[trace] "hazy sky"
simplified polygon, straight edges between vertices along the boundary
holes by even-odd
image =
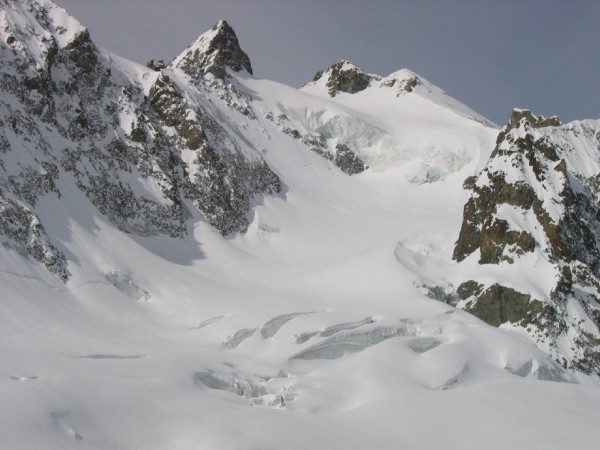
[[[348,59],[369,72],[385,76],[401,68],[410,68],[475,110],[501,125],[506,123],[513,107],[529,108],[537,114],[556,115],[563,121],[587,118],[600,119],[600,0],[156,0],[55,0],[88,27],[98,45],[117,54],[142,63],[152,58],[169,61],[220,18],[226,19],[236,31],[242,47],[250,57],[256,77],[280,81],[298,87],[311,80],[316,72],[342,59]]]

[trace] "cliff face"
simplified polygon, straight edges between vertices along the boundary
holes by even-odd
[[[496,146],[486,166],[476,179],[468,180],[467,186],[473,192],[465,207],[461,231],[454,248],[453,259],[460,262],[475,258],[480,265],[497,266],[499,274],[504,265],[516,265],[533,277],[537,266],[545,262],[550,266],[554,279],[544,292],[519,292],[514,287],[475,280],[466,281],[458,287],[459,306],[493,325],[511,324],[523,328],[565,366],[586,372],[600,373],[600,305],[597,300],[600,294],[600,238],[599,191],[600,123],[595,121],[576,122],[562,126],[556,118],[537,117],[526,110],[515,110],[508,125],[499,134]]]

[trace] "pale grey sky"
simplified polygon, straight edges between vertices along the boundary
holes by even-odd
[[[170,60],[219,19],[226,19],[236,31],[242,47],[251,58],[255,76],[279,81],[298,87],[310,80],[319,69],[327,67],[341,59],[348,59],[369,72],[386,75],[401,68],[409,68],[445,90],[451,95],[500,125],[506,123],[513,107],[529,108],[537,114],[556,115],[563,121],[587,118],[600,119],[600,0],[250,0],[55,0],[88,27],[98,45],[120,55],[142,63],[152,58]]]

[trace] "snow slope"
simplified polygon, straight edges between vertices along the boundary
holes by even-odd
[[[399,240],[414,248],[416,264],[423,253],[443,251],[456,233],[462,199],[448,196],[449,182],[417,186],[391,179],[333,179],[327,169],[305,169],[308,186],[311,181],[320,188],[259,204],[248,234],[227,240],[197,219],[194,234],[184,240],[154,237],[143,238],[122,234],[87,208],[79,192],[44,201],[42,217],[53,221],[48,231],[62,236],[73,259],[73,277],[66,285],[9,251],[2,252],[1,372],[3,445],[7,448],[322,448],[391,448],[403,445],[414,448],[475,448],[586,447],[596,440],[599,393],[597,380],[565,372],[527,340],[506,330],[496,329],[463,312],[426,297],[414,286],[415,276],[396,261],[394,250]]]
[[[182,236],[126,234],[106,215],[101,214],[68,174],[56,178],[57,193],[40,196],[34,209],[54,245],[65,255],[69,276],[65,283],[37,262],[4,245],[0,250],[0,447],[14,449],[142,449],[469,448],[590,448],[599,440],[600,388],[597,378],[564,371],[526,336],[489,326],[473,316],[428,297],[422,286],[423,267],[433,279],[457,265],[450,258],[469,193],[461,188],[465,178],[476,173],[491,151],[497,130],[465,117],[464,109],[416,95],[386,97],[384,87],[331,97],[232,72],[223,80],[209,73],[199,80],[172,65],[164,70],[190,104],[203,107],[227,134],[230,144],[248,157],[260,155],[283,182],[280,194],[254,196],[246,232],[222,236],[192,202],[184,197],[187,233]],[[325,134],[324,150],[334,152],[339,141],[352,148],[372,168],[350,177],[302,141]],[[143,89],[150,91],[152,72],[112,56],[113,72],[146,79]],[[162,192],[134,171],[128,175],[160,200]]]

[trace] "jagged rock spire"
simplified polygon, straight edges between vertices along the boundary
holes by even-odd
[[[180,55],[171,63],[171,67],[178,67],[193,76],[201,76],[209,72],[219,78],[226,78],[226,67],[238,73],[244,70],[250,74],[254,74],[249,57],[241,48],[235,32],[231,26],[224,20],[219,20],[210,31],[206,32],[197,39]]]

